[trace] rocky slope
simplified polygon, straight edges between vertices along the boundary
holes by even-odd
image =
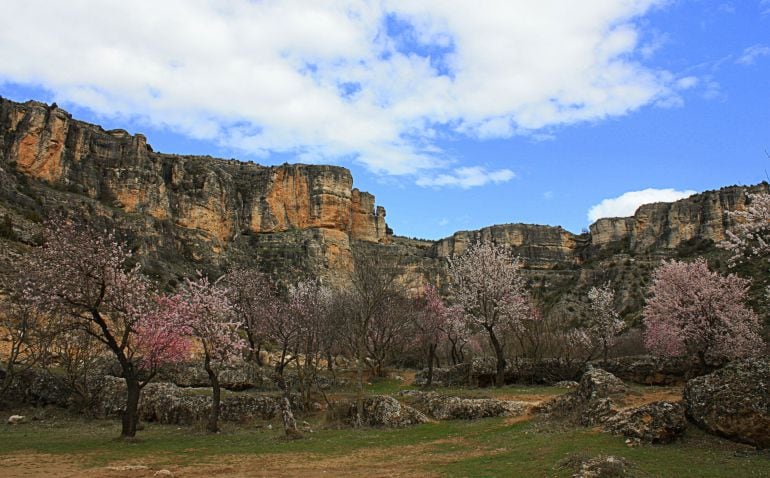
[[[59,107],[30,101],[22,104],[0,99],[0,263],[37,241],[41,219],[60,209],[82,214],[103,225],[117,227],[139,252],[147,272],[170,287],[196,269],[220,273],[237,264],[253,264],[282,276],[317,275],[339,282],[351,268],[355,250],[397,257],[416,286],[427,281],[446,285],[446,259],[479,239],[508,244],[524,259],[529,277],[547,312],[580,316],[588,287],[611,280],[618,288],[618,303],[627,319],[636,320],[650,272],[663,258],[708,255],[716,267],[724,263],[714,244],[723,239],[729,220],[725,211],[744,208],[747,190],[769,190],[766,183],[751,188],[736,186],[706,192],[672,203],[643,205],[632,217],[602,219],[591,225],[589,233],[577,235],[558,227],[520,224],[495,225],[476,231],[461,231],[439,241],[422,241],[393,236],[385,222],[385,211],[371,194],[354,189],[350,172],[343,167],[294,164],[273,167],[208,157],[155,153],[143,135],[111,130],[77,120]],[[756,285],[758,298],[767,274]]]

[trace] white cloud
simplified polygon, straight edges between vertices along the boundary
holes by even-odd
[[[751,65],[755,64],[756,60],[762,57],[770,56],[770,47],[764,45],[758,44],[752,46],[745,49],[743,53],[736,61],[736,63],[746,65]]]
[[[637,21],[652,8],[666,4],[668,0],[586,0],[581,2],[512,0],[491,0],[482,4],[468,1],[428,0],[409,2],[386,0],[282,0],[213,2],[205,0],[184,0],[115,2],[27,0],[3,3],[3,26],[0,30],[0,81],[39,85],[52,91],[58,104],[75,104],[109,117],[128,117],[257,155],[283,151],[318,160],[341,161],[352,158],[376,172],[425,178],[453,165],[435,145],[437,134],[467,135],[480,139],[525,134],[540,135],[550,127],[624,115],[648,104],[676,105],[676,76],[641,63],[650,48],[640,42],[644,22]],[[470,183],[453,173],[436,176],[434,184],[461,185]],[[389,28],[395,21],[404,28]]]
[[[554,197],[554,192],[549,190],[543,193],[543,198],[546,200],[552,200]]]
[[[492,171],[487,171],[484,167],[462,167],[454,169],[452,173],[445,173],[430,177],[426,176],[418,177],[417,184],[424,187],[458,187],[464,189],[485,185],[489,183],[503,183],[509,181],[516,176],[510,169],[504,169]]]
[[[674,189],[657,189],[650,188],[639,191],[635,191],[627,192],[615,198],[605,199],[590,208],[588,212],[588,218],[591,223],[601,218],[612,217],[623,217],[632,216],[640,205],[658,202],[672,202],[689,196],[696,193],[696,191],[690,190],[679,191]]]
[[[446,226],[450,223],[449,219],[445,218],[442,218],[442,219],[438,221],[438,225],[442,227],[445,226]]]

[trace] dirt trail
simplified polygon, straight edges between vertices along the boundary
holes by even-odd
[[[130,462],[115,463],[97,468],[88,468],[85,457],[81,460],[69,455],[55,455],[35,453],[17,453],[0,457],[0,467],[5,478],[35,477],[41,476],[104,478],[144,478],[164,475],[157,474],[162,469],[170,471],[174,477],[208,477],[213,476],[242,477],[306,477],[310,476],[353,477],[364,476],[368,478],[413,476],[424,477],[439,476],[430,470],[432,466],[446,464],[458,460],[489,454],[486,450],[460,447],[456,452],[431,453],[436,446],[444,444],[462,445],[462,438],[448,440],[439,440],[423,444],[397,447],[360,449],[344,455],[327,456],[304,453],[288,453],[256,455],[228,455],[212,458],[212,462],[193,465],[167,465],[169,456],[157,457],[149,456]]]

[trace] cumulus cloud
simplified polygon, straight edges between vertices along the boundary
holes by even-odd
[[[426,187],[458,187],[464,189],[485,185],[489,183],[503,183],[509,181],[516,176],[510,169],[503,169],[492,171],[488,171],[482,167],[461,167],[456,169],[451,173],[445,173],[430,177],[424,176],[417,179],[417,184]]]
[[[627,192],[615,198],[604,199],[598,204],[591,207],[588,212],[588,218],[591,223],[601,218],[612,217],[621,217],[632,216],[640,205],[658,202],[672,202],[689,196],[696,193],[696,191],[690,190],[679,191],[674,189],[657,189],[649,188],[644,190]]]
[[[760,57],[770,56],[770,47],[764,45],[758,44],[752,46],[745,49],[743,53],[736,61],[736,63],[746,65],[753,65]]]
[[[643,64],[646,54],[642,16],[667,0],[587,0],[582,2],[509,0],[483,2],[436,0],[409,2],[386,0],[234,0],[227,2],[183,0],[117,2],[28,0],[3,4],[4,25],[0,32],[0,82],[32,84],[49,89],[58,103],[82,106],[108,117],[121,117],[217,143],[258,157],[281,152],[331,162],[354,160],[379,173],[413,176],[433,185],[461,186],[496,182],[494,173],[456,172],[424,178],[455,166],[436,145],[436,138],[460,134],[480,139],[542,134],[543,129],[627,114],[645,105],[676,104],[676,76]]]

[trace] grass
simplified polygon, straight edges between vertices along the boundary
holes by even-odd
[[[181,466],[214,463],[226,456],[248,459],[275,454],[286,456],[291,462],[312,467],[317,460],[355,455],[353,459],[365,460],[368,453],[381,463],[391,463],[395,460],[409,460],[421,470],[435,472],[442,476],[570,476],[573,470],[556,468],[556,464],[573,455],[611,454],[624,457],[632,462],[634,471],[640,476],[681,477],[770,477],[770,454],[710,436],[691,427],[682,440],[670,445],[627,447],[623,439],[589,429],[546,431],[538,423],[524,422],[510,424],[504,419],[492,419],[431,423],[402,429],[318,430],[299,441],[285,441],[277,422],[272,429],[225,424],[224,431],[217,435],[208,435],[199,428],[149,424],[139,434],[138,443],[125,443],[114,439],[119,433],[119,423],[111,420],[88,420],[53,414],[45,419],[14,427],[0,427],[0,462],[7,454],[35,452],[61,456],[63,460],[75,456],[87,467],[98,467],[113,463],[137,462]]]

